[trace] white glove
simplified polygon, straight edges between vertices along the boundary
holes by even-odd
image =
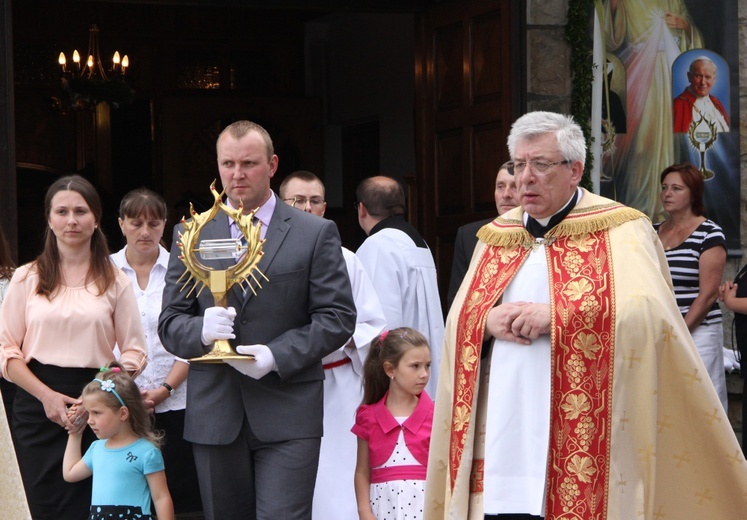
[[[234,319],[236,315],[236,310],[232,307],[225,308],[221,307],[213,307],[205,309],[201,337],[202,343],[207,346],[213,343],[217,340],[226,340],[236,338],[233,333]]]
[[[260,379],[275,369],[276,364],[274,356],[271,350],[265,345],[257,344],[255,345],[238,346],[236,349],[237,353],[249,356],[253,356],[253,359],[241,360],[226,360],[226,363],[230,365],[238,371],[254,379]]]

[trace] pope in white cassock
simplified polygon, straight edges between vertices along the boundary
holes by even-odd
[[[476,252],[448,316],[431,440],[425,500],[425,519],[490,520],[510,515],[551,520],[674,520],[695,519],[744,520],[747,516],[747,462],[677,306],[665,254],[649,220],[640,212],[577,187],[583,174],[586,146],[582,131],[570,116],[534,111],[517,119],[507,140],[521,206],[502,215],[479,230]]]
[[[357,313],[355,330],[349,342],[336,351],[326,356],[322,361],[325,372],[324,389],[324,432],[321,443],[319,464],[312,508],[312,519],[317,520],[349,520],[358,516],[354,486],[354,475],[358,440],[349,432],[355,421],[355,413],[363,398],[362,369],[372,340],[377,337],[386,327],[385,317],[373,286],[360,261],[353,252],[343,247],[342,252],[346,263]],[[280,198],[289,205],[322,217],[326,208],[324,185],[315,174],[305,171],[297,171],[285,178],[279,189]]]
[[[431,352],[431,372],[426,389],[430,396],[435,392],[444,331],[444,325],[437,280],[436,268],[432,254],[426,243],[413,226],[405,220],[405,193],[399,182],[389,177],[375,176],[362,181],[356,191],[359,224],[368,236],[356,252],[371,280],[381,303],[389,329],[406,326],[417,330],[428,339]]]

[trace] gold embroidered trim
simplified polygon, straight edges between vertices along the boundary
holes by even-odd
[[[546,238],[555,238],[586,234],[591,234],[616,227],[630,221],[642,218],[649,219],[646,215],[635,209],[614,202],[581,208],[574,208],[564,220],[547,233]],[[481,241],[490,245],[509,248],[519,246],[530,249],[536,241],[524,228],[523,221],[519,219],[498,217],[492,222],[485,225],[478,231],[477,236]],[[516,211],[510,211],[508,215],[514,216]]]
[[[470,428],[473,409],[476,405],[479,390],[477,383],[479,376],[480,359],[485,323],[488,314],[528,255],[528,250],[517,248],[508,251],[488,246],[483,253],[469,283],[469,294],[465,299],[460,310],[457,327],[454,374],[454,385],[449,443],[449,466],[450,484],[452,492],[463,462],[465,466],[469,461],[463,460],[464,450]],[[476,489],[481,486],[482,475],[473,473],[471,467],[466,467],[461,471],[470,471],[472,482],[471,486]]]

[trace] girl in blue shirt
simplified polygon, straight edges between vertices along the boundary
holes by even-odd
[[[174,520],[174,510],[165,475],[163,458],[160,449],[160,437],[152,430],[152,420],[144,406],[139,389],[125,371],[114,361],[83,389],[82,403],[88,414],[87,423],[99,439],[91,444],[85,455],[81,456],[81,445],[82,433],[85,423],[81,422],[79,428],[70,432],[63,462],[63,476],[66,482],[77,482],[93,475],[92,503],[88,520],[108,520],[112,519],[133,520],[152,520],[153,508],[159,520]]]

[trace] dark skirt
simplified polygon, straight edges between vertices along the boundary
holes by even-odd
[[[10,418],[12,417],[12,407],[16,392],[16,385],[0,377],[0,390],[2,393],[2,404],[4,405],[7,417]]]
[[[88,520],[150,520],[154,519],[151,515],[142,513],[142,509],[138,506],[137,507],[129,506],[91,506]]]
[[[62,462],[68,436],[66,430],[47,418],[42,403],[18,386],[13,406],[12,427],[18,461],[32,517],[36,520],[80,520],[89,514],[91,495],[91,478],[75,483],[64,482],[62,475]],[[28,365],[37,378],[53,390],[75,398],[79,397],[84,386],[96,376],[97,369],[66,368],[42,364],[32,360]],[[86,428],[83,435],[83,453],[96,437],[91,430]]]

